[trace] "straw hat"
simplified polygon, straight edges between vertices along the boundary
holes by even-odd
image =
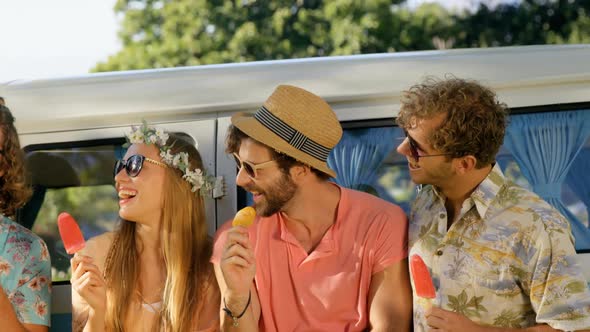
[[[294,86],[280,85],[265,102],[254,114],[241,112],[232,116],[231,121],[233,125],[252,138],[257,141],[329,175],[335,178],[337,174],[327,166],[327,159],[330,152],[339,141],[342,135],[342,128],[335,114],[327,103],[319,97],[303,89]]]

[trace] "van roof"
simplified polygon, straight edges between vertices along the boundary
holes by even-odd
[[[0,85],[0,94],[15,114],[20,134],[106,127],[136,123],[143,119],[154,122],[179,121],[228,115],[236,111],[255,110],[280,83],[300,86],[321,96],[331,103],[341,120],[392,118],[398,110],[400,93],[429,75],[441,76],[452,74],[458,77],[476,79],[496,90],[501,100],[514,107],[583,102],[590,101],[590,45],[546,45],[532,46],[409,52],[268,61],[159,69],[98,73],[62,78],[13,81]]]

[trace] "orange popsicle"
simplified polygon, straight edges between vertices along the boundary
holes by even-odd
[[[85,242],[79,226],[71,215],[63,211],[58,217],[58,226],[60,235],[67,253],[70,254],[74,254],[85,247]]]
[[[431,299],[436,297],[435,289],[430,275],[428,269],[420,256],[415,254],[410,257],[410,269],[414,283],[415,290],[418,297],[427,298]]]
[[[256,216],[256,212],[254,208],[250,206],[246,206],[248,207],[243,208],[237,212],[232,222],[232,226],[238,226],[249,227],[253,222]]]

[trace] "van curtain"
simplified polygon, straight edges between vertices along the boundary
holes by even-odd
[[[379,174],[380,166],[391,150],[395,147],[394,140],[400,133],[393,127],[381,127],[379,128],[369,128],[345,130],[340,141],[331,152],[328,159],[328,166],[336,172],[337,176],[334,180],[336,183],[344,187],[376,194],[379,190],[373,186]]]
[[[557,209],[569,220],[574,237],[576,250],[590,249],[590,229],[581,222],[564,204],[561,197],[562,187],[571,168],[577,156],[590,136],[590,110],[578,110],[576,111],[565,111],[515,115],[511,116],[504,143],[511,152],[523,175],[530,183],[534,192]],[[581,187],[573,190],[574,192],[584,190],[584,181],[573,185]],[[583,177],[588,181],[588,175],[586,171]]]
[[[574,161],[570,170],[567,175],[566,182],[571,189],[575,193],[585,206],[588,215],[590,218],[590,146],[582,149]]]

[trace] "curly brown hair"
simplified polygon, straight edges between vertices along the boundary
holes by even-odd
[[[247,138],[254,139],[249,136],[233,125],[229,125],[226,141],[226,153],[230,154],[233,153],[238,153],[242,141]],[[289,170],[293,167],[306,165],[305,163],[301,162],[290,156],[279,152],[267,146],[271,153],[271,159],[276,161],[280,170],[283,174],[289,175]],[[331,178],[329,175],[310,166],[309,166],[312,172],[320,179],[325,181]],[[255,140],[255,141],[262,145],[266,146],[266,145]]]
[[[0,148],[0,213],[8,217],[14,217],[18,208],[22,207],[28,200],[32,191],[26,180],[24,161],[24,154],[20,147],[19,137],[14,124],[14,118],[9,109],[0,103],[0,129],[1,133]]]
[[[448,153],[450,157],[455,158],[471,155],[477,159],[476,168],[481,168],[493,163],[503,141],[507,124],[508,110],[506,104],[499,102],[495,93],[490,89],[481,85],[477,81],[461,79],[454,77],[447,77],[443,80],[432,77],[428,77],[424,82],[413,86],[402,95],[401,109],[396,121],[401,128],[411,128],[416,120],[429,119],[441,114],[446,114],[445,120],[437,129],[432,131],[427,142],[434,148],[444,153]]]

